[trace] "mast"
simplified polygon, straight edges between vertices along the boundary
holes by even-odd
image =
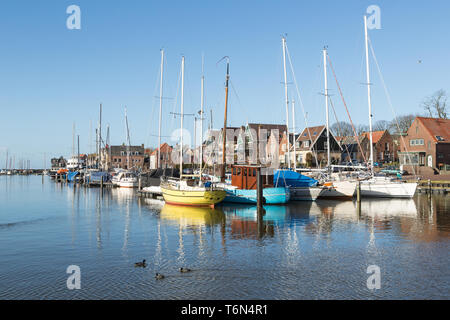
[[[180,136],[181,134],[180,149],[180,178],[182,178],[183,174],[183,128],[184,108],[184,74],[185,62],[185,58],[183,55],[182,60],[181,71],[182,73],[181,78],[182,76],[181,82],[182,80],[181,89],[181,121],[180,119],[181,125],[181,131]]]
[[[127,170],[130,170],[130,141],[129,130],[127,116],[127,109],[125,106],[125,118],[127,134]]]
[[[81,136],[77,135],[77,155],[78,153],[77,159],[77,163],[78,169],[81,169],[80,158],[80,150],[79,137]]]
[[[372,176],[374,175],[373,166],[374,162],[373,147],[372,122],[372,118],[371,93],[370,72],[369,63],[368,42],[367,18],[367,16],[364,16],[365,37],[366,59],[366,69],[367,81],[368,97],[369,119],[370,142],[370,168]]]
[[[75,122],[73,122],[72,139],[72,158],[76,157],[75,156]]]
[[[293,128],[292,126],[293,134],[293,142],[294,160],[294,170],[295,172],[297,168],[296,166],[297,162],[296,153],[296,145],[295,124],[295,101],[293,98],[292,103],[292,122]]]
[[[110,137],[110,126],[108,123],[107,128],[107,134],[106,143],[108,147],[108,151],[107,149],[108,155],[107,167],[108,171],[110,169],[111,155]]]
[[[222,140],[223,150],[222,157],[221,176],[221,181],[223,182],[225,181],[226,161],[226,139],[227,119],[228,97],[229,77],[230,79],[229,72],[229,57],[223,57],[227,59],[227,71],[226,75],[225,94],[225,104],[224,119],[224,123],[222,135]]]
[[[99,119],[99,138],[98,145],[99,143],[98,149],[99,153],[97,154],[99,155],[100,167],[102,170],[102,158],[101,153],[102,135],[102,105],[100,102]]]
[[[161,153],[160,155],[161,149],[161,134],[162,114],[162,109],[163,89],[163,78],[164,58],[164,49],[161,49],[161,65],[160,70],[161,68],[160,83],[160,105],[159,116],[159,120],[158,149],[158,157],[157,164],[158,168],[161,168],[161,163],[160,165],[161,159]]]
[[[204,57],[202,54],[202,67],[201,88],[201,101],[200,122],[200,182],[202,178],[203,160],[203,120],[204,100],[204,78],[205,80],[204,73]]]
[[[287,78],[286,59],[286,38],[282,36],[283,56],[284,77],[285,96],[286,110],[286,118],[287,140],[288,164],[288,168],[291,169],[290,157],[289,138],[289,109],[288,88]]]
[[[331,165],[330,148],[330,141],[329,120],[329,114],[328,95],[328,91],[327,70],[327,51],[326,46],[323,50],[324,75],[325,87],[325,91],[324,96],[325,94],[326,110],[326,120],[327,140],[327,163],[328,167],[327,169],[330,174]]]

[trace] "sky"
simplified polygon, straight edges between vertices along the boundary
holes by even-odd
[[[211,109],[214,128],[223,126],[225,92],[224,87],[226,67],[224,62],[217,63],[223,56],[229,56],[231,79],[228,115],[228,126],[239,126],[248,123],[286,123],[281,36],[285,35],[294,71],[288,66],[289,99],[296,99],[296,131],[302,131],[306,122],[311,126],[325,123],[324,79],[322,48],[326,46],[353,121],[359,124],[368,124],[367,90],[365,83],[365,58],[363,17],[371,4],[380,7],[381,29],[369,30],[369,35],[396,114],[424,113],[420,105],[424,98],[441,89],[450,91],[449,79],[450,69],[448,32],[450,28],[450,1],[378,1],[374,0],[320,1],[158,1],[48,0],[44,1],[4,0],[0,6],[0,169],[5,166],[6,150],[16,158],[16,166],[21,159],[30,159],[32,168],[42,168],[45,159],[62,155],[69,158],[72,152],[73,124],[80,139],[81,154],[94,151],[94,131],[98,123],[99,104],[103,104],[102,135],[106,137],[106,125],[110,126],[111,144],[120,144],[126,141],[124,114],[126,106],[132,144],[156,147],[158,142],[160,50],[165,50],[162,140],[174,144],[170,137],[179,126],[179,119],[170,114],[180,112],[180,68],[182,55],[186,60],[184,109],[188,115],[200,110],[202,55],[204,60],[206,120],[203,127],[209,126]],[[370,57],[374,121],[391,120],[394,116],[385,94],[373,57]],[[348,121],[334,77],[329,69],[328,76],[330,95],[340,121]],[[68,30],[66,22],[70,15],[65,10],[71,5],[78,5],[81,11],[81,29]],[[185,129],[193,133],[194,121],[192,116],[185,116]],[[293,74],[296,80],[304,108],[300,105]],[[330,111],[330,124],[336,121]]]

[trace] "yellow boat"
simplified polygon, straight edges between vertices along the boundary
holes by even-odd
[[[214,208],[215,205],[223,201],[226,195],[226,191],[211,187],[199,186],[195,186],[192,180],[180,180],[178,181],[169,181],[161,183],[161,189],[164,199],[167,204],[183,206],[206,207]]]

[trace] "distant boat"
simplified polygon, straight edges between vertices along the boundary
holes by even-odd
[[[120,187],[123,188],[133,188],[138,187],[139,182],[138,181],[138,176],[133,172],[129,171],[126,171],[119,173],[116,184]]]

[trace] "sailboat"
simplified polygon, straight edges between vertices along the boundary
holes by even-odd
[[[119,187],[124,188],[133,188],[138,187],[138,179],[137,175],[130,167],[130,149],[131,145],[130,138],[128,123],[127,114],[127,110],[125,107],[125,118],[127,134],[127,170],[119,173],[117,179],[117,183]]]
[[[297,201],[315,201],[320,194],[323,188],[317,186],[318,181],[302,175],[296,171],[296,152],[295,129],[295,102],[292,101],[293,142],[294,148],[294,170],[291,170],[291,159],[289,141],[290,141],[289,124],[289,108],[288,85],[287,79],[286,56],[286,38],[282,37],[283,56],[284,78],[286,113],[286,126],[287,130],[286,134],[287,140],[287,155],[288,170],[277,170],[274,174],[275,187],[288,187],[290,191],[290,200]]]
[[[370,165],[371,176],[369,179],[361,181],[361,196],[366,197],[398,198],[413,198],[417,188],[417,183],[408,183],[400,181],[395,181],[394,179],[386,177],[376,177],[374,174],[374,170],[373,166],[374,162],[372,127],[372,111],[371,98],[370,69],[369,62],[368,39],[367,20],[367,16],[364,16],[366,63],[366,71],[368,94],[369,121],[370,139],[370,160],[369,167]]]
[[[325,85],[325,89],[324,96],[325,94],[326,112],[326,119],[327,141],[327,172],[326,179],[323,184],[324,188],[319,194],[319,198],[326,199],[342,199],[340,200],[350,199],[355,195],[357,182],[355,181],[341,180],[338,175],[332,175],[331,172],[330,142],[329,118],[328,91],[327,63],[327,50],[325,47],[323,50],[324,77]]]
[[[181,124],[180,155],[180,179],[170,178],[165,178],[161,183],[161,190],[164,199],[167,204],[187,206],[212,207],[224,200],[226,193],[223,189],[218,188],[213,184],[204,185],[201,179],[195,180],[193,175],[189,176],[183,174],[183,129],[184,107],[184,78],[185,58],[183,55],[181,66],[181,114],[180,118]]]

